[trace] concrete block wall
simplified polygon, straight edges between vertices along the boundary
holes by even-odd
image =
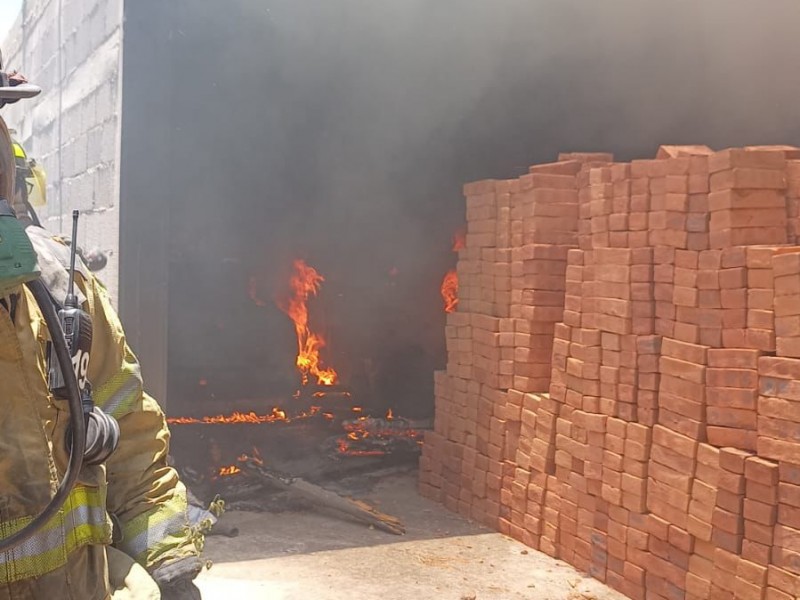
[[[78,209],[83,213],[78,242],[85,249],[97,248],[109,254],[109,265],[99,274],[116,302],[118,289],[119,217],[119,185],[121,102],[122,0],[24,0],[21,14],[2,45],[6,67],[22,71],[30,80],[43,88],[43,93],[37,98],[5,107],[1,114],[31,155],[41,162],[48,174],[48,205],[39,215],[51,231],[69,234],[71,210]]]

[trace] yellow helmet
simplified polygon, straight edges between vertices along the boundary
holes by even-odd
[[[45,170],[33,159],[29,158],[23,146],[14,139],[13,146],[16,169],[16,192],[22,195],[23,202],[35,207],[41,207],[46,205],[46,189],[47,183]]]

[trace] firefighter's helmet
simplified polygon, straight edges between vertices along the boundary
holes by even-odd
[[[28,82],[26,78],[16,71],[7,72],[4,67],[2,53],[0,50],[0,107],[17,102],[21,99],[25,99],[35,97],[41,93],[41,88]]]
[[[21,194],[24,203],[34,207],[41,207],[46,205],[46,187],[47,185],[46,174],[43,168],[39,165],[35,159],[29,157],[23,146],[17,141],[13,139],[13,144],[16,172],[16,194]]]

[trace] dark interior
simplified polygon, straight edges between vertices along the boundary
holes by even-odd
[[[752,3],[624,0],[612,3],[457,0],[175,0],[126,2],[122,154],[122,312],[146,371],[157,355],[165,366],[168,413],[175,415],[245,406],[262,411],[297,390],[294,329],[274,301],[285,292],[293,259],[303,258],[327,279],[310,309],[313,324],[330,342],[323,355],[363,405],[415,417],[433,414],[433,371],[445,365],[440,279],[456,263],[450,241],[463,219],[462,183],[482,178],[519,176],[530,164],[554,159],[559,151],[612,151],[621,159],[653,156],[659,143],[703,143],[718,147],[745,143],[800,142],[796,115],[800,79],[796,75],[800,7],[795,0]],[[164,325],[149,324],[148,311],[158,300],[169,309]],[[265,306],[257,306],[250,297],[250,278]],[[764,43],[774,46],[773,52],[750,52]],[[758,61],[769,56],[769,70]]]

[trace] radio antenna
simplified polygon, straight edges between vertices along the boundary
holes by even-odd
[[[65,305],[71,308],[76,308],[78,304],[77,299],[74,294],[75,265],[77,249],[77,234],[79,215],[79,210],[73,210],[72,217],[73,217],[70,262],[68,292],[65,301]]]

